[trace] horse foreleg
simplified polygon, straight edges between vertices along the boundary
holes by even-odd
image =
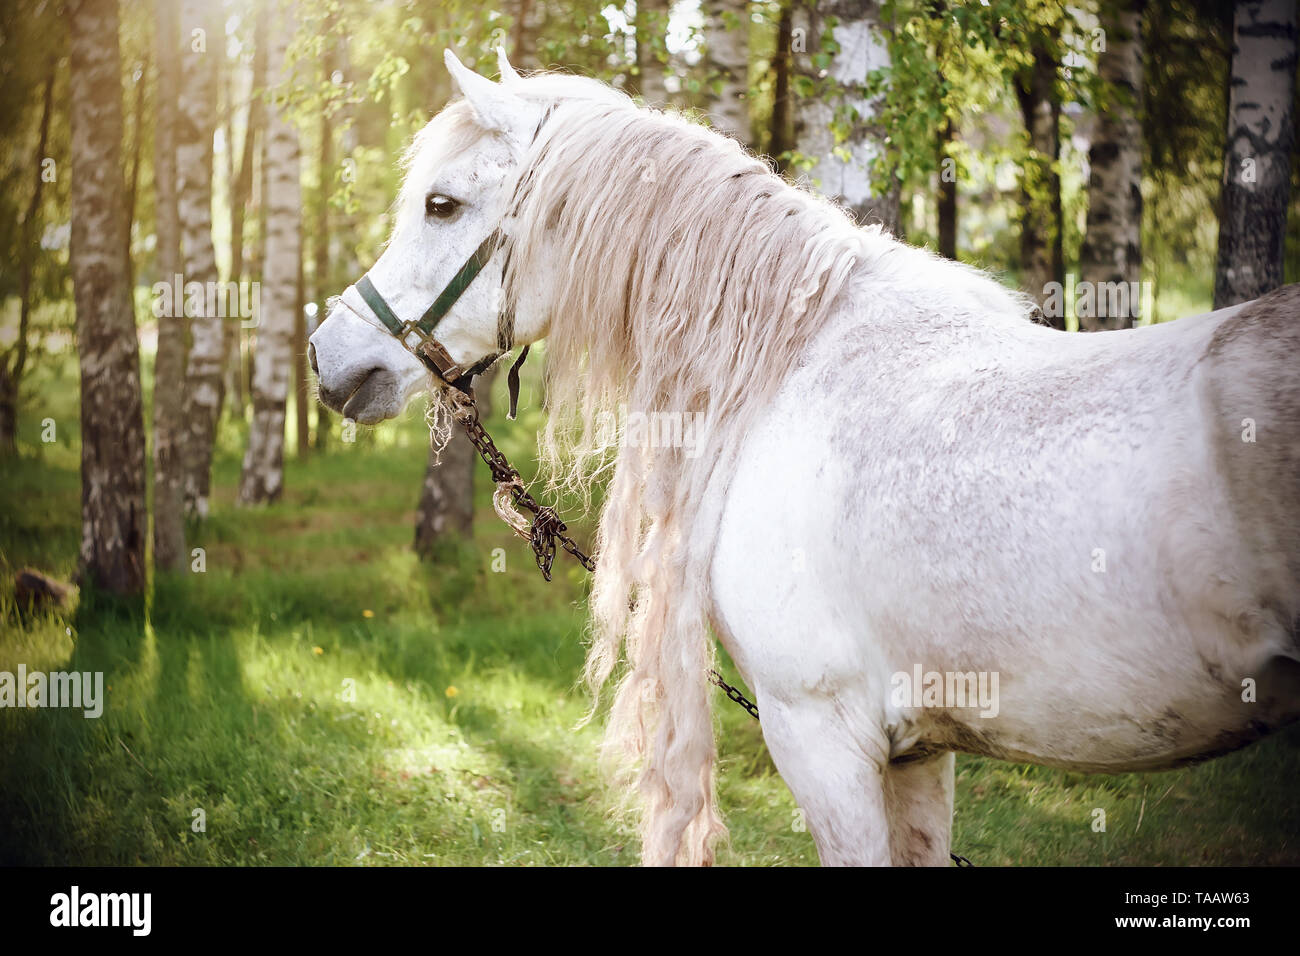
[[[889,866],[891,860],[883,767],[884,751],[876,759],[844,722],[842,715],[829,701],[802,701],[792,706],[769,700],[762,703],[762,730],[773,760],[800,807],[797,822],[803,821],[812,834],[823,865],[858,866]]]
[[[892,863],[896,866],[947,866],[949,862],[953,802],[955,753],[949,752],[923,759],[890,764],[884,772],[884,790]]]

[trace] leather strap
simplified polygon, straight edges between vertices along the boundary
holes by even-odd
[[[520,383],[519,371],[529,352],[529,346],[525,344],[518,357],[509,370],[507,380],[509,396],[509,408],[507,416],[508,420],[515,420],[516,416]]]
[[[371,310],[394,336],[429,368],[450,384],[457,385],[486,369],[503,353],[498,352],[486,357],[467,369],[456,363],[445,348],[433,335],[434,330],[486,265],[501,242],[501,234],[498,229],[487,237],[458,271],[424,314],[414,322],[403,323],[389,306],[366,273],[354,286]],[[419,342],[414,345],[407,341],[413,333]]]
[[[452,279],[446,287],[417,323],[417,327],[429,335],[488,262],[500,243],[501,235],[499,231],[495,231],[485,239]]]
[[[413,323],[403,323],[391,309],[366,274],[355,285],[363,299],[376,315],[394,335],[401,337],[412,331],[422,332],[426,336],[430,334],[485,266],[500,243],[501,236],[499,231],[495,231],[486,238],[458,271],[420,319]]]
[[[402,330],[402,323],[392,311],[372,283],[367,273],[354,284],[356,288],[366,303],[380,320],[389,330],[393,335],[400,335]]]

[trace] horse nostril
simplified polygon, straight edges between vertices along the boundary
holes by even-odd
[[[316,351],[313,344],[309,342],[308,345],[308,351],[309,363],[312,370],[319,377],[319,371],[317,363]]]

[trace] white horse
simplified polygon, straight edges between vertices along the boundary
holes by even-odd
[[[1239,748],[1300,714],[1300,376],[1300,292],[1293,286],[1234,309],[1138,330],[1073,335],[1033,324],[1024,300],[978,272],[853,225],[840,210],[785,182],[729,140],[674,115],[647,110],[598,81],[546,73],[520,78],[502,59],[500,84],[469,71],[448,53],[447,62],[461,95],[415,138],[390,244],[366,278],[379,299],[348,287],[310,343],[324,403],[365,424],[398,415],[416,393],[443,385],[384,324],[417,319],[450,285],[464,288],[440,317],[435,339],[452,377],[513,347],[547,338],[549,424],[540,448],[557,479],[580,485],[613,463],[600,529],[587,679],[595,688],[620,671],[607,738],[639,768],[644,863],[708,862],[722,825],[714,799],[710,624],[758,699],[764,736],[827,864],[947,864],[956,751],[1078,770],[1112,772],[1169,768]],[[705,422],[691,444],[630,423],[636,414]]]

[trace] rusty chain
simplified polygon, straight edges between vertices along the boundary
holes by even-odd
[[[746,698],[738,689],[726,683],[716,670],[709,670],[709,681],[722,689],[728,698],[742,707],[756,720],[760,720],[757,706]]]
[[[547,581],[551,580],[551,570],[556,551],[556,541],[589,572],[594,573],[596,569],[595,561],[579,548],[575,541],[567,535],[567,527],[552,508],[540,505],[525,489],[520,474],[497,447],[481,423],[472,394],[459,389],[452,389],[453,417],[462,427],[471,444],[488,467],[497,488],[494,498],[494,508],[519,536],[529,540],[538,567]],[[709,671],[709,680],[724,691],[728,698],[742,707],[755,719],[759,719],[759,709],[735,687],[725,682],[715,669]],[[533,515],[531,522],[508,505],[526,510]]]
[[[556,551],[556,541],[588,571],[594,573],[596,569],[594,560],[580,549],[575,541],[567,535],[567,527],[554,509],[541,505],[526,491],[520,474],[497,447],[480,422],[476,405],[471,395],[459,389],[452,389],[453,415],[482,459],[488,466],[498,490],[493,500],[498,512],[520,536],[529,539],[538,566],[547,582],[551,580],[551,570]],[[521,507],[534,516],[526,531],[523,526],[527,519],[505,510],[503,491],[507,492],[514,506]]]

